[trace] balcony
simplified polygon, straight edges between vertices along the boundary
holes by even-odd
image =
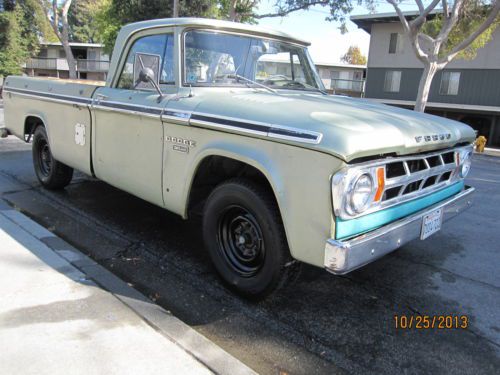
[[[68,64],[66,59],[62,58],[30,58],[26,63],[25,67],[28,69],[38,69],[49,70],[68,71],[69,69]],[[84,72],[107,72],[109,69],[109,61],[101,60],[94,60],[76,59],[77,67],[77,71]]]
[[[106,72],[109,70],[109,66],[110,62],[109,61],[101,60],[90,60],[78,59],[77,62],[77,70],[81,72]]]
[[[337,79],[331,79],[330,86],[330,91],[334,94],[342,94],[350,96],[363,97],[365,89],[365,79],[359,80]]]
[[[60,60],[61,59],[51,58],[31,58],[26,62],[25,67],[28,69],[34,69],[55,70],[59,70],[58,67],[58,60]]]

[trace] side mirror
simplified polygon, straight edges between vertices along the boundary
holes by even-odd
[[[134,78],[134,89],[141,88],[148,88],[148,86],[152,86],[158,93],[159,97],[158,101],[162,101],[163,95],[159,86],[160,67],[160,63],[161,57],[158,55],[140,53],[136,53],[134,63],[133,80]]]

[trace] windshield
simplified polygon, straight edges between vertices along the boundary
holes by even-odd
[[[237,76],[243,77],[274,89],[313,90],[324,90],[322,84],[310,59],[306,48],[285,42],[264,39],[253,37],[206,31],[193,30],[185,33],[184,80],[185,84],[196,86],[240,86],[244,83]],[[244,85],[253,85],[245,80]]]

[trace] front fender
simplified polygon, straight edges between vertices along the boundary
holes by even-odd
[[[219,137],[196,148],[196,154],[191,157],[184,172],[186,177],[179,202],[183,202],[181,214],[186,218],[190,191],[198,169],[205,158],[212,156],[222,156],[248,164],[260,171],[267,179],[275,195],[281,215],[291,254],[295,259],[318,266],[322,267],[324,258],[324,242],[332,236],[334,222],[332,215],[330,180],[334,172],[340,168],[342,162],[330,155],[298,147],[221,133]]]

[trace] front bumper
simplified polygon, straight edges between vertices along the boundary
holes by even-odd
[[[333,239],[329,239],[326,244],[325,251],[324,266],[329,272],[340,275],[345,274],[369,263],[397,249],[403,245],[420,236],[423,217],[431,211],[439,208],[443,208],[443,222],[448,220],[468,208],[472,205],[472,196],[475,189],[472,187],[466,186],[464,190],[455,195],[416,213],[372,231],[351,239],[343,241]]]

